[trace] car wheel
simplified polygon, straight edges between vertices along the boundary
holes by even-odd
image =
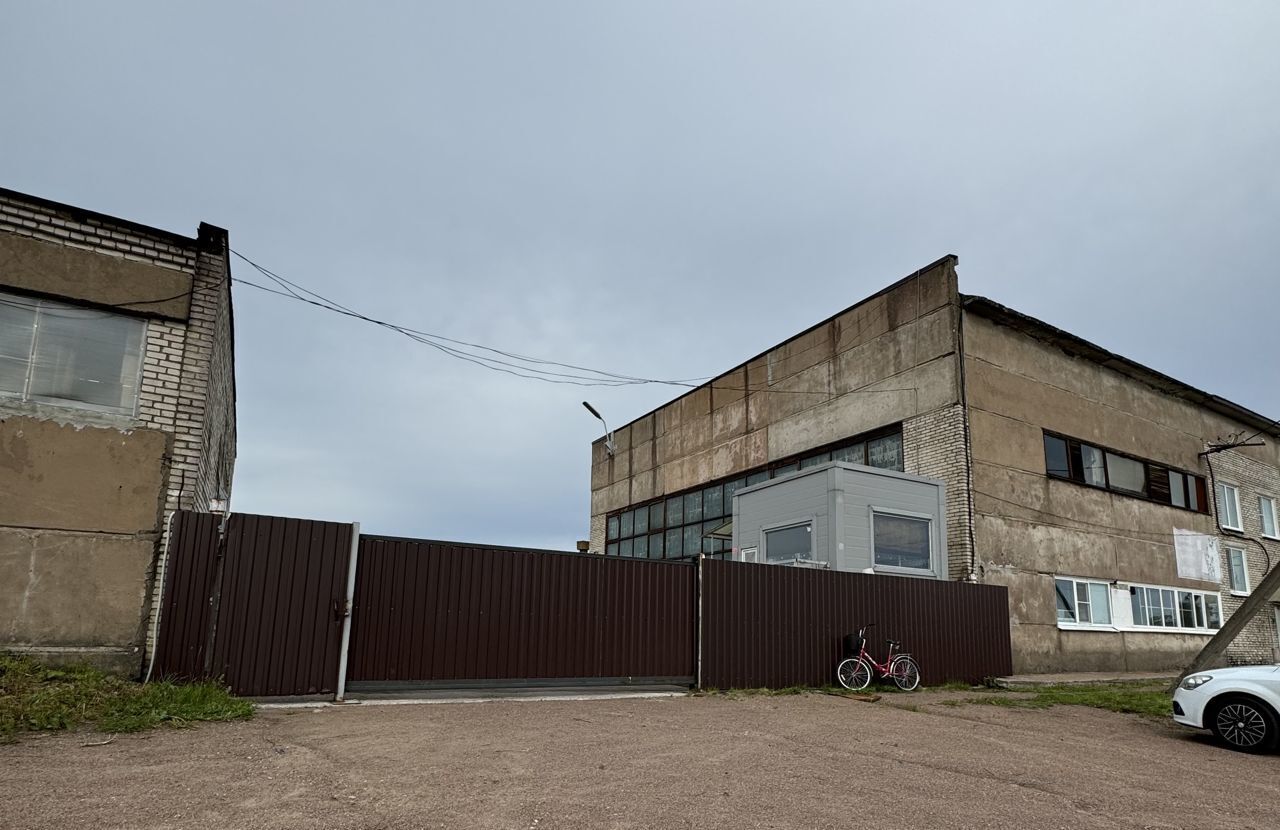
[[[1275,745],[1277,737],[1277,723],[1275,713],[1265,704],[1255,698],[1244,696],[1229,696],[1213,703],[1207,723],[1219,741],[1232,749],[1247,752],[1265,752]]]

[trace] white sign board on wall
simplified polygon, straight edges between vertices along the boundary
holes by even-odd
[[[1222,578],[1220,554],[1217,537],[1186,530],[1174,528],[1173,533],[1178,577],[1216,583],[1220,583]]]

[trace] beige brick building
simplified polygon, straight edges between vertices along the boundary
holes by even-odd
[[[48,659],[90,661],[124,673],[139,672],[166,519],[175,508],[208,510],[212,502],[229,500],[235,454],[235,396],[228,237],[224,230],[202,223],[194,239],[0,188],[0,648],[30,651]]]
[[[1263,533],[1264,500],[1280,498],[1280,427],[1263,416],[1184,384],[989,300],[959,293],[955,257],[946,257],[615,431],[612,456],[601,438],[592,447],[591,548],[607,555],[683,558],[693,555],[732,556],[728,543],[704,535],[731,517],[734,491],[827,460],[848,461],[941,479],[947,491],[946,550],[950,578],[1008,586],[1016,669],[1022,671],[1167,669],[1186,663],[1241,601],[1229,583],[1233,567],[1257,584],[1268,563],[1280,556],[1280,539]],[[1238,662],[1271,659],[1278,645],[1275,612],[1259,617],[1229,653]],[[1244,530],[1221,529],[1214,477],[1235,482]],[[1205,456],[1206,449],[1230,435],[1256,434],[1261,445]],[[1211,551],[1220,568],[1193,572],[1191,551]],[[1248,555],[1228,552],[1248,543]]]

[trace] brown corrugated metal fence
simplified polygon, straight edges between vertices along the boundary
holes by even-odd
[[[866,623],[877,622],[870,639],[874,655],[884,656],[886,636],[901,640],[921,664],[924,682],[971,681],[1012,673],[1007,593],[1003,587],[707,560],[698,565],[419,540],[363,536],[359,544],[347,677],[354,684],[444,685],[552,681],[657,681],[693,683],[701,648],[701,682],[708,688],[831,685],[844,636]],[[336,689],[352,525],[232,513],[220,535],[221,516],[180,512],[173,521],[153,676],[223,677],[236,693],[253,696],[323,694]]]
[[[639,679],[693,682],[695,654],[695,568],[686,564],[365,536],[360,541],[348,677],[353,682],[386,681],[410,684],[543,679]]]
[[[702,565],[702,685],[709,688],[785,687],[795,685],[832,685],[835,668],[842,655],[842,637],[867,623],[877,623],[867,637],[873,656],[883,660],[887,650],[885,638],[897,639],[919,660],[923,682],[933,684],[951,680],[974,682],[1012,672],[1007,593],[1004,587],[910,578],[705,560]]]
[[[174,517],[154,676],[222,677],[237,695],[257,696],[324,694],[335,690],[347,571],[353,527],[348,524],[242,514],[229,515],[221,541],[217,529],[222,517],[182,512]]]

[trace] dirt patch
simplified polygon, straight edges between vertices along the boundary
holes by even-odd
[[[385,706],[264,712],[254,721],[125,736],[108,745],[85,747],[83,734],[36,737],[0,750],[0,784],[8,798],[0,822],[4,827],[275,828],[551,828],[1122,827],[1274,827],[1280,824],[1280,757],[1239,756],[1164,722],[1073,706],[1041,710],[941,703],[955,695],[888,695],[876,704],[821,694],[791,696]]]

